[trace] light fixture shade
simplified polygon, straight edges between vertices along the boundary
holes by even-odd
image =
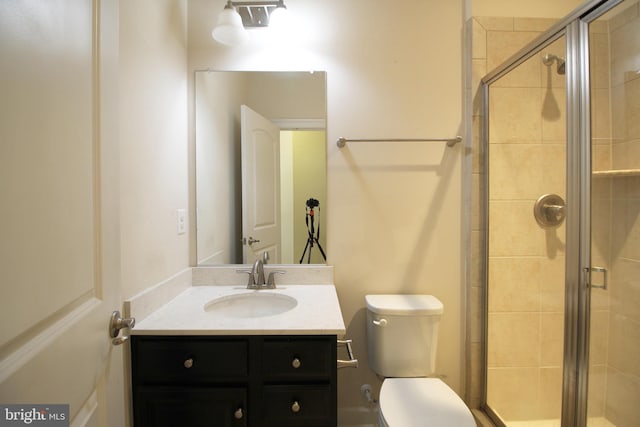
[[[279,5],[276,9],[272,11],[269,17],[269,28],[276,31],[281,32],[286,32],[291,25],[291,19],[290,14],[285,5]]]
[[[223,44],[232,46],[244,44],[248,41],[249,36],[243,25],[241,17],[233,7],[225,7],[225,9],[220,13],[216,27],[212,30],[212,37],[217,41]]]

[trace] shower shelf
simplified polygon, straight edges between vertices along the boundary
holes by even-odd
[[[593,171],[592,174],[595,177],[621,177],[640,176],[640,169],[622,169],[618,170],[613,170]]]

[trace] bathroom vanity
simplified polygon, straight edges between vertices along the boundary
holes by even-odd
[[[131,331],[131,377],[134,427],[197,426],[337,426],[337,340],[345,331],[334,285],[300,285],[283,285],[271,290],[249,290],[242,286],[192,286],[141,320]]]
[[[337,426],[336,383],[336,335],[317,336],[234,336],[230,337],[174,336],[132,336],[132,378],[134,405],[134,426]]]

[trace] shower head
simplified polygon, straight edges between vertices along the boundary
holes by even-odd
[[[557,73],[563,75],[565,74],[565,61],[564,59],[553,54],[547,54],[542,58],[543,63],[547,66],[551,66],[555,60],[557,66]]]

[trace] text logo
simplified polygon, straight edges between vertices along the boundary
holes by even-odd
[[[21,426],[56,427],[69,427],[69,404],[10,404],[4,405],[0,404],[0,427]]]

